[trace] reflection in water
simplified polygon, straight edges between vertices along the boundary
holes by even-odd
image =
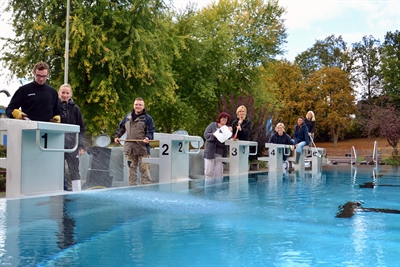
[[[70,199],[68,199],[65,195],[63,198],[62,204],[63,202],[62,209],[62,214],[61,218],[59,222],[59,230],[56,235],[57,237],[57,244],[60,249],[64,249],[76,244],[76,239],[74,234],[75,226],[75,219],[69,214],[68,207],[68,203],[74,201]]]
[[[350,219],[336,219],[337,206],[349,200],[362,199],[367,207],[399,210],[398,191],[396,187],[380,187],[373,191],[354,186],[349,178],[350,168],[339,168],[335,167],[321,173],[315,172],[292,173],[288,175],[261,173],[217,179],[183,181],[178,183],[106,190],[89,191],[60,196],[25,199],[7,202],[6,243],[0,249],[0,253],[7,251],[0,258],[0,265],[17,266],[166,266],[221,266],[314,266],[318,265],[341,266],[378,266],[398,266],[398,215],[379,212],[358,212]],[[391,175],[384,171],[385,176],[379,180],[380,184],[400,185],[400,178],[398,173]],[[357,179],[358,183],[371,181],[372,168],[364,169],[360,167]]]

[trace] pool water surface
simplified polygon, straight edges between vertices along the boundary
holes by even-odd
[[[363,208],[370,208],[400,210],[400,177],[398,169],[387,166],[378,170],[370,166],[354,169],[349,166],[335,166],[324,168],[321,173],[297,172],[282,176],[274,174],[260,173],[204,180],[200,179],[167,184],[156,184],[148,186],[85,191],[63,195],[18,199],[1,199],[0,204],[0,266],[231,266],[400,266],[400,214],[356,211],[351,218],[336,218],[338,207],[349,201],[361,202]],[[375,182],[375,188],[362,188],[358,186],[368,182]]]

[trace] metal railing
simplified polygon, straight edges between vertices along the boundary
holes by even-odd
[[[354,146],[352,146],[351,149],[351,166],[356,165],[357,165],[358,159],[358,155],[356,150]]]

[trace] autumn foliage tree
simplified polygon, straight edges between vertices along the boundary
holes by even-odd
[[[277,112],[273,120],[274,124],[278,122],[283,122],[286,126],[286,130],[289,134],[293,133],[292,127],[297,123],[297,116],[303,115],[304,116],[312,101],[306,94],[306,90],[303,76],[301,70],[297,64],[285,60],[272,62],[270,63],[263,77],[267,86],[267,90],[277,98],[276,107]]]
[[[388,103],[386,97],[381,97],[383,98],[377,100],[373,105],[367,105],[364,109],[364,113],[366,116],[361,121],[365,133],[370,137],[378,137],[386,139],[391,147],[393,147],[393,151],[392,156],[399,157],[398,145],[400,140],[400,111],[393,103]]]
[[[307,80],[307,86],[310,90],[309,92],[310,98],[314,99],[314,112],[318,118],[317,122],[318,128],[327,130],[334,140],[333,147],[337,147],[338,139],[344,135],[348,130],[351,123],[351,116],[356,113],[356,109],[354,91],[352,87],[348,73],[336,67],[329,68],[325,67],[320,70],[313,72]]]

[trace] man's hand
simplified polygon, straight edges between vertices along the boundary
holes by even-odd
[[[149,143],[149,138],[147,136],[143,141],[145,144]]]
[[[59,115],[56,115],[49,121],[55,123],[60,123],[61,119]]]
[[[116,144],[120,144],[120,139],[117,137],[115,137],[114,141]]]
[[[20,110],[18,109],[14,109],[12,113],[12,116],[16,119],[21,119],[21,120],[27,117],[27,114],[26,114]]]

